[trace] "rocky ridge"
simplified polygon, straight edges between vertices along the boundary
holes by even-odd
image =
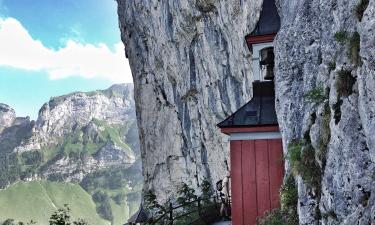
[[[126,136],[131,132],[137,132],[130,129],[135,122],[135,115],[133,95],[133,87],[130,83],[122,85],[115,85],[106,90],[86,93],[75,93],[64,96],[53,98],[41,108],[37,121],[32,121],[28,118],[17,118],[13,109],[2,103],[0,114],[0,131],[1,155],[8,164],[17,168],[12,176],[4,171],[2,182],[2,187],[19,179],[27,180],[46,179],[70,181],[80,181],[89,173],[103,169],[127,165],[131,165],[135,162],[137,153],[134,153],[132,147],[128,145]],[[12,157],[19,160],[12,162],[8,159]]]
[[[16,115],[14,110],[7,105],[5,104],[0,103],[0,132],[1,134],[3,130],[11,126],[16,118]]]

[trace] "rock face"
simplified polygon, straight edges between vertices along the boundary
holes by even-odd
[[[134,110],[133,89],[131,84],[125,85],[115,85],[108,89],[103,91],[97,91],[86,93],[76,93],[53,98],[40,109],[39,115],[35,125],[33,137],[14,150],[20,152],[36,149],[40,149],[47,145],[58,143],[60,137],[70,134],[77,126],[81,127],[86,126],[94,119],[106,121],[109,124],[121,124],[126,123],[133,119],[134,115]]]
[[[154,189],[161,200],[165,199],[174,192],[182,180],[196,186],[204,177],[215,181],[224,171],[223,161],[227,156],[228,145],[214,125],[235,110],[249,98],[251,91],[250,56],[244,42],[244,36],[252,31],[258,17],[262,1],[221,1],[217,0],[165,1],[147,0],[134,1],[118,0],[120,27],[133,73],[140,131],[144,173],[146,189]],[[313,186],[298,175],[300,224],[375,224],[375,137],[373,133],[375,129],[375,34],[375,1],[371,0],[277,0],[282,27],[275,40],[276,69],[276,107],[286,155],[289,143],[300,141],[314,150],[313,165],[319,176]],[[291,168],[287,162],[287,172]]]
[[[0,135],[4,129],[11,126],[16,118],[16,115],[14,110],[7,105],[5,104],[0,103]]]
[[[375,129],[375,78],[375,34],[375,0],[332,0],[322,1],[314,0],[290,1],[278,0],[279,8],[282,21],[282,26],[276,41],[276,85],[278,118],[282,131],[285,150],[292,140],[303,140],[311,144],[315,151],[315,160],[321,171],[320,184],[313,186],[306,184],[300,176],[298,180],[300,202],[299,207],[300,224],[375,224],[375,137],[373,133]],[[325,97],[321,100],[303,97],[313,91]]]
[[[215,126],[251,98],[251,57],[244,38],[254,28],[258,18],[262,1],[245,0],[241,1],[196,0],[144,0],[136,1],[118,0],[118,8],[120,27],[133,75],[135,87],[135,97],[141,145],[145,183],[145,190],[153,189],[161,201],[165,200],[174,193],[183,181],[195,188],[205,179],[215,182],[224,176],[226,169],[224,161],[228,158],[228,141]]]
[[[13,109],[3,104],[0,107],[0,158],[3,164],[12,166],[4,166],[4,168],[14,167],[13,171],[4,171],[0,175],[0,186],[3,187],[19,179],[27,180],[40,179],[46,179],[70,181],[80,181],[88,174],[98,170],[133,164],[136,158],[136,154],[128,144],[134,146],[134,137],[128,142],[127,136],[136,129],[135,108],[133,97],[133,85],[128,83],[123,85],[115,85],[106,90],[83,93],[75,93],[64,96],[53,98],[41,108],[37,122],[32,121],[28,118],[17,118]]]

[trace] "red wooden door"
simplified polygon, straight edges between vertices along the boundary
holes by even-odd
[[[232,225],[252,225],[256,224],[257,218],[264,215],[269,210],[279,207],[279,190],[282,184],[284,172],[282,146],[281,139],[264,139],[260,140],[231,141],[231,172],[232,204]]]

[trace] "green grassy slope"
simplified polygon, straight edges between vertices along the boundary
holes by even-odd
[[[58,208],[62,208],[64,204],[69,204],[69,206],[72,210],[72,215],[73,219],[82,218],[88,221],[92,225],[106,225],[110,223],[100,218],[96,211],[95,204],[92,200],[91,196],[78,185],[66,183],[62,183],[43,181],[28,182],[30,183],[20,182],[15,184],[4,190],[0,190],[0,221],[11,217],[17,221],[30,221],[31,219],[41,225],[48,224],[48,219],[53,212]]]

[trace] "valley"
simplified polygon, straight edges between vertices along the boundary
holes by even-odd
[[[0,117],[0,189],[0,208],[5,209],[0,212],[0,222],[9,218],[25,222],[33,220],[40,224],[47,224],[49,216],[57,209],[61,208],[67,203],[71,209],[73,218],[83,218],[91,224],[122,224],[138,209],[141,196],[142,180],[139,144],[132,90],[132,84],[115,85],[106,90],[85,93],[79,92],[53,98],[40,109],[38,120],[32,121],[28,118],[16,117],[15,111],[5,104],[1,104]]]

